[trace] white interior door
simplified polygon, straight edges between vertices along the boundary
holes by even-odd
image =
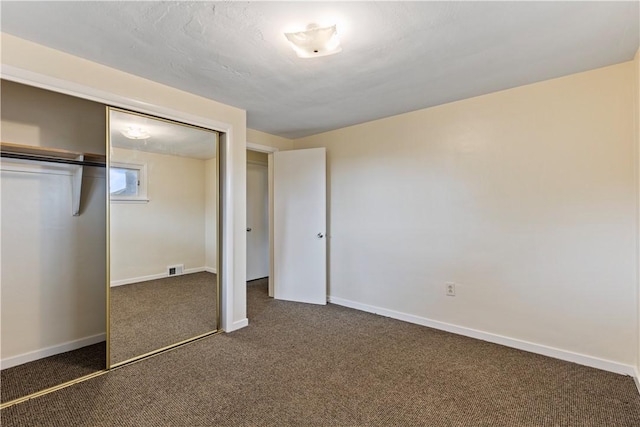
[[[268,197],[268,166],[254,163],[247,163],[247,274],[247,281],[269,276],[269,240]]]
[[[273,240],[274,260],[273,273],[275,298],[286,300],[326,305],[326,152],[325,147],[312,149],[284,151],[274,153],[273,178]]]

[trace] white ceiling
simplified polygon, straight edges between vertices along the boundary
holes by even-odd
[[[247,126],[291,139],[573,73],[631,60],[639,46],[639,2],[206,2],[0,2],[2,31],[146,78],[247,110]],[[300,60],[288,45],[282,32],[304,29],[309,24],[337,23],[343,49],[338,55]]]
[[[216,157],[217,136],[216,132],[201,129],[181,124],[116,110],[111,110],[109,120],[110,142],[113,147],[170,155],[195,158],[204,160]],[[129,139],[121,133],[131,127],[144,129],[150,137],[146,139]]]

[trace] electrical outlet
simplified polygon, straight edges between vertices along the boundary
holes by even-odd
[[[456,295],[455,288],[455,283],[451,282],[447,282],[446,285],[446,295],[449,296],[454,296]]]

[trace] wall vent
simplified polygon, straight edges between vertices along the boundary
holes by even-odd
[[[172,276],[181,275],[183,274],[184,266],[183,264],[178,264],[180,265],[175,265],[167,266],[167,276]]]

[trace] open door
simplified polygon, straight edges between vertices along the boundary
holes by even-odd
[[[273,274],[275,295],[276,299],[318,304],[326,304],[326,171],[326,148],[283,151],[274,153],[273,176],[273,251],[274,256]]]

